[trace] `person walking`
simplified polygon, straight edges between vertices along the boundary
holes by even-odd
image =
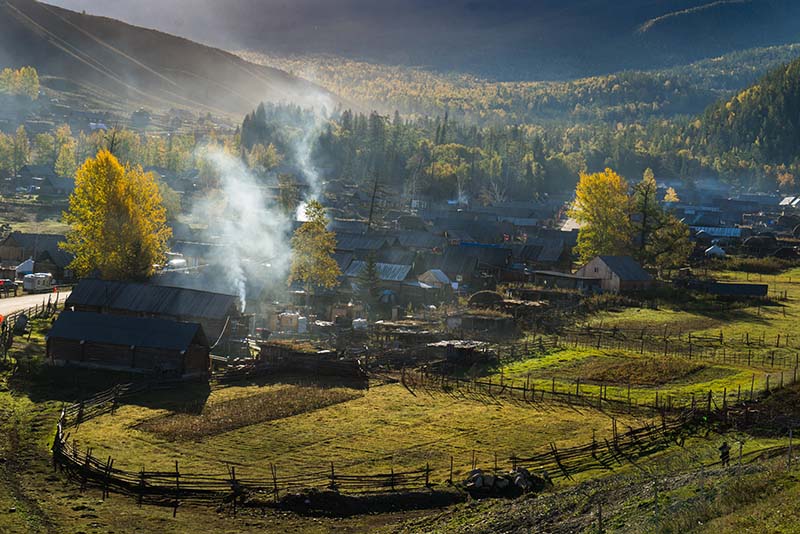
[[[720,459],[723,467],[729,467],[730,461],[730,447],[727,442],[723,442],[723,444],[719,447],[720,455]]]

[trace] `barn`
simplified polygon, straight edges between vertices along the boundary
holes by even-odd
[[[166,319],[172,321],[199,323],[208,337],[214,342],[221,336],[228,323],[241,317],[239,300],[237,296],[194,289],[92,279],[84,279],[75,287],[65,303],[66,308],[76,311]]]
[[[653,277],[648,273],[630,256],[610,256],[602,255],[596,257],[577,271],[575,275],[582,278],[595,278],[600,280],[600,286],[602,290],[614,293],[644,290],[653,287]]]
[[[47,336],[47,358],[53,365],[73,365],[82,367],[179,377],[206,376],[210,368],[210,347],[202,326],[196,323],[186,323],[150,318],[131,317],[84,312],[64,311],[58,317]]]

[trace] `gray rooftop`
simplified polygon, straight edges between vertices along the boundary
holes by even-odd
[[[196,323],[185,323],[159,319],[134,317],[83,312],[64,311],[59,316],[48,334],[48,339],[63,339],[115,345],[182,351],[188,349],[193,342],[208,346],[208,342],[201,326]]]

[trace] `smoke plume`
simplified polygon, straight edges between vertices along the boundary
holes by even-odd
[[[203,156],[219,176],[219,188],[216,195],[210,194],[195,204],[193,210],[194,220],[206,222],[208,226],[205,235],[206,241],[220,243],[219,251],[210,258],[213,267],[225,277],[226,289],[238,295],[244,311],[248,287],[276,288],[284,286],[290,262],[289,232],[290,222],[279,207],[269,198],[242,161],[217,148],[208,148]]]

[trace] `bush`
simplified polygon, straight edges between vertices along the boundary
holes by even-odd
[[[712,260],[708,265],[715,269],[764,274],[778,274],[794,266],[796,262],[773,257],[758,258],[746,257],[731,257],[724,259]]]
[[[493,291],[486,290],[484,291],[480,291],[472,295],[468,301],[470,307],[490,308],[502,305],[504,298],[500,293]]]

